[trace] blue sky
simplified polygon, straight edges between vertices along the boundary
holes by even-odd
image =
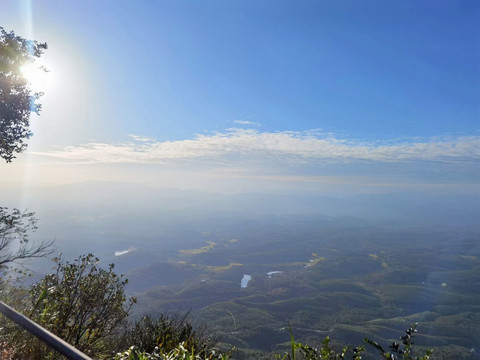
[[[91,179],[104,171],[103,181],[113,178],[128,180],[133,166],[151,182],[169,171],[191,172],[199,177],[207,173],[222,179],[242,178],[289,177],[300,184],[312,177],[332,177],[328,181],[377,184],[380,176],[382,184],[446,184],[461,187],[478,185],[480,89],[480,3],[476,1],[290,1],[54,1],[4,0],[0,17],[1,26],[26,37],[48,42],[49,48],[44,57],[53,79],[43,99],[44,110],[41,116],[32,118],[35,136],[31,139],[29,152],[19,157],[18,164],[0,169],[12,177],[25,178],[26,166],[49,165],[57,181],[74,167],[76,172],[64,181]],[[48,174],[34,176],[48,182]],[[165,186],[179,184],[173,180]]]

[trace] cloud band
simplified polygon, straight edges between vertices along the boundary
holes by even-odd
[[[102,142],[93,142],[77,146],[69,146],[58,150],[46,152],[36,152],[35,154],[60,159],[94,163],[162,163],[178,160],[221,160],[272,161],[270,160],[313,162],[319,161],[344,163],[354,161],[395,162],[416,161],[455,162],[477,162],[480,158],[480,136],[441,137],[426,139],[414,139],[369,143],[360,141],[343,139],[314,131],[300,132],[287,131],[281,132],[260,132],[256,130],[232,128],[220,133],[208,135],[197,135],[192,139],[176,141],[157,141],[151,138],[130,134],[132,140],[123,143],[113,144]]]

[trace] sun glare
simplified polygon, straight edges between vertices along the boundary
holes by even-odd
[[[28,82],[33,91],[40,92],[44,92],[50,88],[52,84],[52,77],[51,72],[44,70],[49,68],[45,65],[37,62],[32,62],[34,63],[27,64],[20,67],[20,70],[23,76]]]

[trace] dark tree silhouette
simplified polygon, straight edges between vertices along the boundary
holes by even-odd
[[[0,206],[0,267],[18,260],[30,258],[41,257],[51,254],[53,250],[52,246],[54,242],[42,243],[34,245],[30,244],[28,238],[29,232],[36,230],[36,219],[33,212],[23,212],[17,209],[14,209],[10,211],[6,208]]]
[[[15,35],[14,31],[8,32],[0,26],[0,156],[8,163],[15,158],[14,154],[22,152],[27,146],[24,141],[32,135],[29,129],[30,116],[32,112],[39,113],[41,106],[37,101],[42,94],[32,91],[26,78],[22,76],[21,67],[32,63],[42,55],[43,51],[47,48],[47,44],[25,39]],[[28,233],[36,229],[34,213],[30,212],[23,212],[17,209],[10,210],[0,206],[0,266],[22,259],[46,256],[52,252],[51,243],[44,243],[33,245],[28,243]]]
[[[13,154],[23,152],[27,146],[25,142],[31,135],[29,128],[31,112],[39,113],[42,105],[36,102],[43,93],[33,91],[29,85],[28,80],[22,75],[21,68],[24,65],[33,63],[35,59],[40,57],[45,49],[47,49],[47,44],[25,39],[16,35],[13,31],[9,32],[0,27],[0,157],[4,159],[8,164],[16,156]]]

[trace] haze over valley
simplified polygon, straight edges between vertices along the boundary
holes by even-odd
[[[420,322],[422,332],[417,341],[424,346],[444,347],[469,356],[477,354],[480,277],[480,231],[477,219],[479,198],[415,192],[335,197],[319,193],[264,193],[228,194],[170,189],[115,182],[86,182],[77,184],[29,190],[30,208],[35,208],[41,225],[31,238],[36,241],[55,239],[56,249],[67,259],[73,259],[79,254],[91,252],[100,257],[102,264],[115,263],[117,271],[129,279],[128,292],[139,298],[131,318],[189,310],[196,325],[208,324],[226,349],[234,345],[242,358],[261,357],[273,351],[281,352],[287,347],[289,323],[299,340],[315,344],[328,335],[339,343],[357,343],[363,339],[365,332],[385,341],[399,336],[412,320]],[[38,276],[48,272],[51,265],[47,259],[28,263]],[[14,204],[21,192],[10,190],[1,196]],[[452,335],[451,320],[461,324]]]

